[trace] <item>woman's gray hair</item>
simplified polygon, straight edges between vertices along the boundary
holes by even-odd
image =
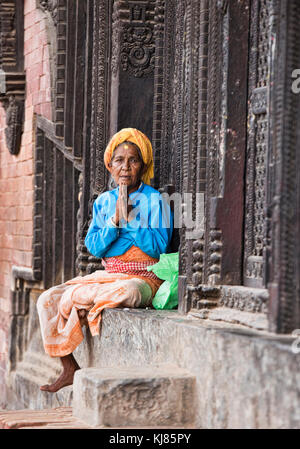
[[[114,148],[110,162],[110,164],[114,157],[114,153],[116,149],[120,146],[124,144],[128,144],[132,146],[137,149],[138,153],[140,158],[144,165],[144,162],[140,148],[134,143],[130,141],[124,141],[119,144]]]

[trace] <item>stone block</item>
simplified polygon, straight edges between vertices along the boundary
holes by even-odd
[[[162,365],[160,366],[150,366],[123,368],[112,367],[102,368],[88,368],[80,370],[75,373],[73,388],[73,415],[92,426],[108,426],[112,427],[135,426],[177,426],[184,427],[192,425],[194,415],[195,379],[189,372],[173,365]]]

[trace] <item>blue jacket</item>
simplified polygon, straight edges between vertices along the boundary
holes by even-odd
[[[111,220],[115,213],[119,191],[119,187],[115,189],[101,194],[95,201],[93,207],[93,217],[87,234],[85,240],[85,244],[90,253],[97,257],[110,257],[124,254],[132,245],[136,246],[151,257],[158,258],[160,254],[168,252],[170,240],[171,240],[173,227],[173,217],[168,203],[156,189],[142,182],[138,190],[128,195],[133,208],[130,215],[134,217],[131,221],[127,222],[122,219],[118,227],[114,226]]]

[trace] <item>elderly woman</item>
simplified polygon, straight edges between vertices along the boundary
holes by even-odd
[[[82,325],[88,326],[93,336],[99,335],[101,312],[104,308],[123,307],[142,307],[151,306],[152,299],[162,282],[151,272],[147,271],[147,267],[157,262],[161,253],[166,253],[171,239],[173,219],[168,205],[163,199],[159,192],[150,186],[150,180],[153,176],[153,155],[150,140],[141,132],[130,127],[117,132],[109,142],[104,155],[104,162],[118,187],[102,194],[95,200],[93,208],[93,217],[84,243],[91,254],[102,259],[105,270],[99,270],[87,276],[75,278],[63,284],[50,288],[39,297],[37,305],[45,351],[52,357],[60,357],[63,368],[62,374],[53,384],[40,387],[43,391],[54,392],[73,383],[74,373],[79,367],[72,353],[83,339]]]

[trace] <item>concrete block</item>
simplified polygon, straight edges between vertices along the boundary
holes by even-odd
[[[195,378],[187,371],[172,365],[162,365],[160,366],[148,366],[124,368],[114,367],[81,369],[75,373],[73,388],[73,415],[92,426],[108,426],[112,427],[135,426],[191,426],[194,418]]]

